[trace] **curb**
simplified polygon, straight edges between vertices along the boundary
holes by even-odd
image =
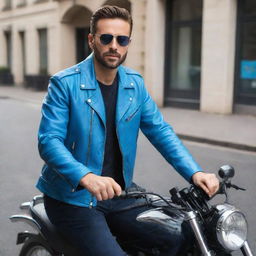
[[[199,137],[188,135],[181,134],[177,133],[177,134],[179,137],[181,139],[189,141],[197,142],[202,143],[219,146],[235,149],[247,151],[254,152],[256,152],[256,146],[253,146],[236,143],[224,141],[220,141],[206,138]]]

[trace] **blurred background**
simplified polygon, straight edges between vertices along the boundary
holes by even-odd
[[[171,123],[177,133],[204,170],[217,173],[220,166],[224,164],[234,165],[236,172],[234,183],[247,189],[245,192],[232,191],[231,201],[245,212],[249,225],[249,243],[256,254],[256,221],[255,217],[256,205],[256,77],[256,0],[250,0],[27,0],[0,0],[0,7],[0,203],[0,256],[17,256],[20,246],[15,245],[17,232],[25,230],[27,226],[9,223],[8,217],[19,212],[19,204],[25,201],[31,200],[33,196],[40,193],[34,188],[43,163],[38,154],[37,147],[37,130],[39,125],[41,103],[46,93],[49,77],[60,70],[80,62],[90,54],[87,42],[91,14],[98,8],[107,4],[123,7],[131,12],[134,22],[132,40],[125,65],[135,69],[143,75],[148,90],[161,109],[166,120]],[[143,135],[139,135],[138,153],[136,164],[135,181],[151,190],[167,195],[170,188],[177,185],[181,187],[188,185],[164,160]]]
[[[108,4],[123,7],[130,11],[134,20],[134,28],[132,36],[132,42],[126,64],[142,73],[151,94],[160,106],[173,106],[194,109],[214,113],[251,113],[256,114],[256,0],[114,0],[0,0],[0,83],[8,83],[40,90],[46,89],[48,77],[58,71],[83,60],[89,53],[87,42],[90,16],[99,7]]]

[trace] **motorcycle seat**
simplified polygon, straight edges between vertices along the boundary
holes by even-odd
[[[39,225],[41,228],[41,235],[42,233],[44,240],[45,238],[52,248],[53,248],[58,252],[65,252],[65,255],[78,255],[74,248],[71,246],[69,242],[65,239],[57,232],[56,228],[50,221],[46,213],[45,208],[43,203],[39,203],[30,208],[31,214],[34,219]]]

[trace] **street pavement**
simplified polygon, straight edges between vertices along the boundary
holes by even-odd
[[[162,112],[166,121],[172,125],[175,131],[181,138],[181,139],[217,145],[256,152],[256,116],[249,115],[235,114],[228,115],[204,113],[196,110],[180,109],[171,107],[161,108]],[[39,92],[18,87],[12,86],[0,86],[0,97],[6,97],[37,104],[41,104],[41,103],[46,92]]]

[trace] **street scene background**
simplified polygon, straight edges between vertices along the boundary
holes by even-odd
[[[43,162],[39,156],[37,148],[37,132],[39,124],[41,103],[45,94],[50,76],[85,59],[90,53],[87,38],[90,28],[90,17],[100,7],[106,5],[116,5],[129,10],[133,18],[132,42],[129,46],[129,52],[125,64],[142,74],[148,91],[162,111],[166,121],[170,123],[198,162],[204,170],[217,173],[221,165],[230,164],[235,168],[236,174],[232,183],[247,189],[243,192],[232,190],[230,194],[230,202],[234,204],[247,215],[249,229],[248,238],[251,248],[256,256],[256,185],[256,24],[256,0],[249,0],[101,0],[0,0],[0,186],[0,256],[15,256],[19,254],[20,246],[15,245],[17,233],[26,230],[27,226],[20,223],[10,223],[9,216],[20,212],[19,206],[22,202],[29,201],[40,192],[34,187],[40,173]],[[163,158],[152,146],[141,133],[138,142],[137,158],[134,179],[141,186],[164,195],[174,186],[183,187],[189,185]],[[233,256],[240,256],[242,252],[236,252]]]
[[[0,256],[13,256],[18,255],[20,247],[15,244],[17,233],[29,229],[29,227],[20,223],[10,223],[9,216],[20,212],[19,207],[20,203],[31,200],[34,195],[41,194],[35,189],[35,184],[40,173],[43,162],[40,158],[37,149],[37,130],[39,125],[41,102],[45,93],[32,93],[23,89],[24,96],[29,93],[32,95],[30,99],[23,97],[15,97],[16,90],[14,88],[7,96],[7,88],[0,87],[0,170],[1,174],[0,193],[0,201],[1,205],[0,216]],[[249,242],[255,254],[256,252],[256,223],[255,216],[256,206],[255,187],[256,177],[255,173],[256,169],[256,152],[239,150],[202,143],[187,141],[183,141],[198,162],[206,171],[217,172],[221,165],[228,164],[234,166],[236,173],[232,183],[247,189],[245,192],[232,190],[230,196],[231,202],[233,203],[245,213],[249,224]],[[189,184],[178,174],[173,169],[152,146],[142,134],[139,135],[137,158],[135,172],[135,181],[149,190],[157,192],[163,195],[168,195],[168,190],[174,186],[184,187]],[[178,127],[183,125],[177,122],[177,118],[178,110],[174,108],[164,108],[163,112],[166,119],[171,119],[176,120]],[[192,116],[195,111],[187,110],[182,114],[185,116]],[[199,121],[194,119],[193,127],[201,126]],[[246,124],[240,123],[244,128],[246,134]],[[233,254],[237,256],[243,255],[239,252]],[[190,122],[187,117],[183,124]],[[215,125],[221,126],[222,122]],[[221,134],[218,139],[221,140]],[[207,127],[211,129],[215,127]]]

